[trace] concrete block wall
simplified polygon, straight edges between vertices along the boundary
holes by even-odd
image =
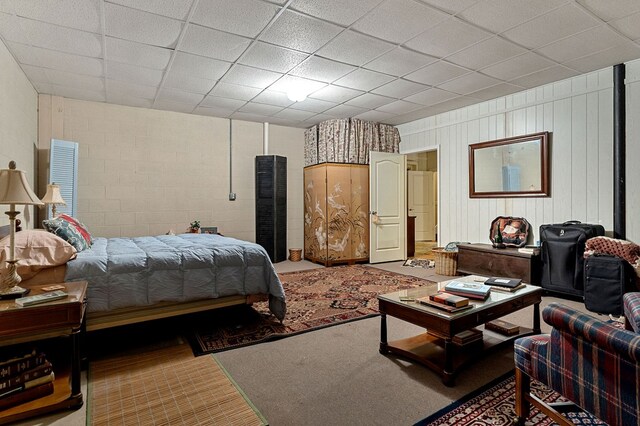
[[[105,237],[159,235],[172,230],[176,233],[184,232],[191,221],[199,219],[203,226],[217,226],[224,235],[255,242],[254,157],[263,153],[263,124],[232,120],[232,147],[229,143],[229,119],[202,116],[40,95],[41,114],[52,119],[48,129],[41,129],[40,145],[41,151],[40,176],[48,175],[48,146],[51,138],[59,138],[79,143],[78,217],[95,235]],[[301,176],[303,165],[303,130],[270,125],[270,144],[275,150],[269,154],[285,155],[288,159],[289,186],[288,247],[302,247],[302,190],[296,190],[296,171]],[[236,201],[229,201],[228,196],[230,189],[238,195]],[[231,147],[231,181],[229,176]]]

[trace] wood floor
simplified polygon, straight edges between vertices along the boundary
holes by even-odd
[[[437,246],[437,241],[416,241],[415,246],[415,251],[414,258],[425,259],[430,259],[434,261],[435,257],[431,249]]]

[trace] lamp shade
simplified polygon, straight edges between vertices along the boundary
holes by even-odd
[[[9,168],[0,170],[0,204],[35,205],[44,205],[32,190],[29,184],[24,171],[15,169],[16,165],[14,161],[10,161]]]
[[[66,203],[62,197],[60,191],[60,186],[54,183],[47,185],[47,190],[44,196],[41,201],[46,204],[51,204],[66,205]]]

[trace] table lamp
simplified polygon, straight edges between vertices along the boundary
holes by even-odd
[[[47,189],[44,196],[41,200],[47,208],[51,204],[52,217],[56,217],[56,205],[66,205],[66,203],[62,197],[60,191],[60,186],[54,183],[47,185]]]
[[[44,205],[41,201],[35,194],[30,187],[25,174],[23,170],[16,170],[16,164],[14,160],[9,163],[9,169],[4,169],[0,170],[0,204],[6,204],[10,206],[9,211],[4,212],[9,216],[10,222],[10,249],[7,272],[0,283],[0,298],[10,298],[19,297],[30,291],[19,286],[21,279],[17,272],[15,256],[15,225],[16,217],[20,212],[16,210],[16,204],[21,205]]]

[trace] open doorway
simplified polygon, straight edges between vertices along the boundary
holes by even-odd
[[[407,195],[408,229],[408,257],[433,259],[434,255],[431,250],[438,245],[438,152],[436,148],[422,152],[407,154]],[[413,256],[410,255],[413,250]]]

